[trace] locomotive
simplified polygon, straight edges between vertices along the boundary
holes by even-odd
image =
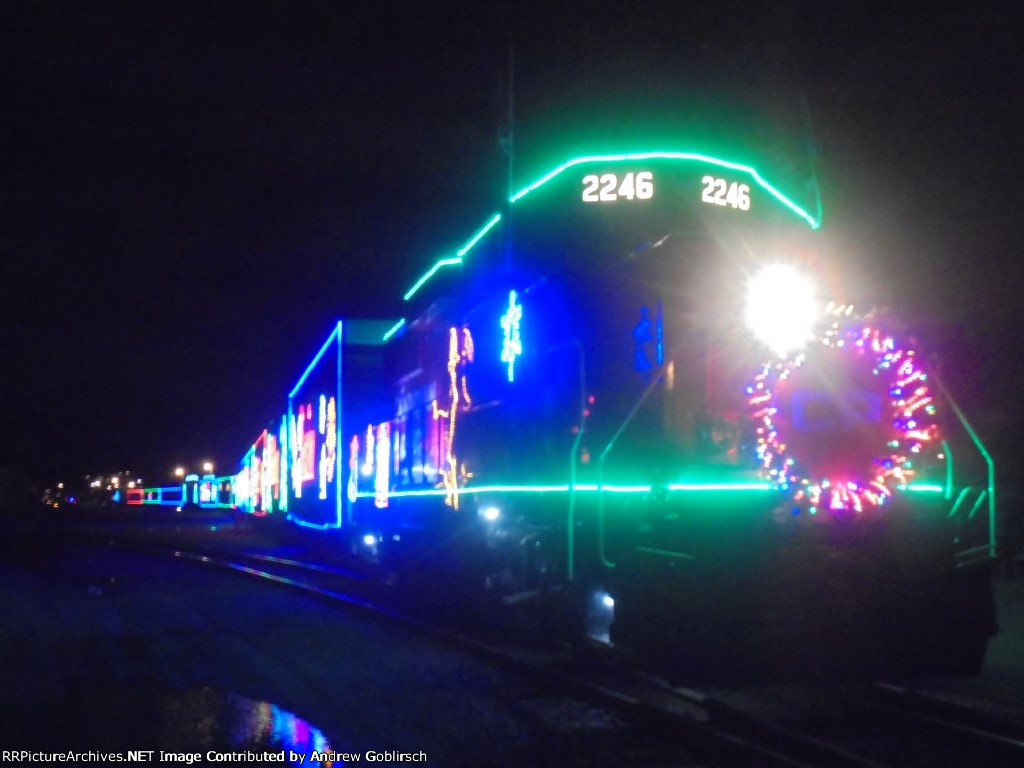
[[[256,515],[282,519],[337,539],[339,546],[408,572],[424,568],[435,585],[459,584],[533,617],[541,627],[588,637],[688,680],[719,673],[739,679],[962,672],[978,669],[994,625],[988,566],[995,553],[995,491],[992,458],[917,343],[896,317],[845,304],[841,280],[821,257],[821,214],[750,165],[694,151],[661,151],[576,157],[537,176],[450,253],[437,258],[403,294],[403,318],[340,320],[288,396],[282,414],[249,449],[233,484],[234,504]]]

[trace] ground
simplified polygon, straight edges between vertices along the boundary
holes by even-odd
[[[327,742],[334,750],[425,752],[431,765],[604,765],[609,758],[646,764],[679,764],[676,757],[637,742],[620,722],[588,705],[539,690],[509,674],[397,626],[264,583],[167,559],[159,560],[93,542],[18,537],[6,539],[0,571],[0,655],[6,666],[0,702],[0,748],[57,751],[73,749],[196,751],[258,747],[283,748],[288,738],[306,748]]]

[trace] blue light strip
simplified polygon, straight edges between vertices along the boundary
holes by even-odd
[[[337,388],[334,409],[335,416],[334,429],[335,436],[334,441],[335,448],[334,455],[334,484],[335,500],[334,509],[339,528],[341,525],[341,469],[344,465],[341,459],[345,454],[345,444],[342,437],[345,433],[341,427],[345,419],[345,411],[341,405],[341,393],[342,351],[344,336],[341,321],[338,321],[338,379],[335,383]],[[398,323],[396,330],[407,320],[403,318]],[[383,338],[387,342],[387,335]]]
[[[342,412],[341,389],[343,333],[343,321],[339,320],[335,328],[321,349],[289,395],[288,412],[289,425],[291,423],[293,411],[293,400],[306,379],[328,349],[332,341],[337,340],[336,384],[337,432],[337,444],[335,473],[336,497],[335,518],[333,522],[318,524],[302,520],[290,513],[286,516],[288,520],[300,526],[320,530],[342,527],[341,498],[341,457],[343,452],[340,448],[342,431]],[[298,436],[293,435],[289,427],[289,435],[292,440],[299,440]]]
[[[232,497],[237,507],[249,513],[254,512],[252,501],[253,493],[251,485],[251,473],[250,469],[253,458],[255,454],[255,444],[252,444],[240,462],[241,470],[245,473],[246,479],[245,486],[247,494],[246,498],[240,503],[233,485],[232,493]]]
[[[334,338],[340,335],[342,325],[340,320],[337,325],[323,345],[293,389],[288,397],[293,399],[309,375],[326,352]]]
[[[676,160],[700,162],[749,175],[755,183],[767,192],[786,208],[806,222],[813,231],[821,227],[820,218],[816,218],[781,192],[766,180],[752,167],[697,153],[667,152],[651,152],[586,156],[573,159],[556,168],[509,198],[509,204],[514,204],[527,195],[553,179],[569,168],[589,163],[631,162],[649,160]],[[463,258],[503,217],[497,212],[484,226],[457,251],[456,256],[441,259],[404,294],[403,299],[407,301],[442,267],[463,264]]]
[[[288,412],[282,416],[282,422],[278,434],[278,445],[280,457],[280,469],[279,488],[278,511],[287,512],[289,491],[290,487],[289,480],[291,476],[290,449],[288,436],[289,432],[288,422],[289,418]],[[291,401],[289,400],[289,410]]]
[[[332,523],[330,522],[322,524],[313,523],[302,520],[289,513],[287,519],[291,522],[302,527],[318,530],[325,530],[336,529],[341,527],[340,519]]]

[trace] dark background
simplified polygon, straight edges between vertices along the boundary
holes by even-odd
[[[824,198],[823,254],[860,295],[893,307],[919,330],[983,436],[995,446],[1003,479],[1019,485],[1024,302],[1021,298],[1022,57],[1018,37],[1024,12],[1017,3],[979,3],[955,12],[949,4],[722,2],[699,4],[675,2],[571,3],[572,10],[511,3],[5,3],[0,13],[3,38],[3,250],[0,271],[0,465],[41,482],[131,468],[152,485],[165,484],[174,465],[210,460],[229,473],[267,420],[281,413],[287,393],[338,317],[399,316],[401,295],[437,257],[460,245],[499,205],[508,183],[506,154],[509,43],[515,48],[516,188],[544,158],[569,159],[592,138],[652,136],[663,149],[687,149],[690,136],[719,133],[743,137],[788,179],[807,178],[813,158]]]

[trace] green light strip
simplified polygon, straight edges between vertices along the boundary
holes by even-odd
[[[583,156],[568,161],[510,197],[508,203],[514,204],[531,192],[542,186],[569,168],[588,163],[628,162],[658,159],[696,161],[748,174],[756,183],[789,210],[804,220],[815,231],[822,225],[820,219],[813,216],[786,196],[761,176],[757,170],[749,166],[734,163],[710,156],[696,153],[666,152],[650,152],[608,155]],[[456,256],[441,259],[404,294],[403,299],[407,301],[442,267],[461,264],[464,256],[492,229],[499,223],[502,217],[500,213],[496,213],[482,228],[456,252]]]
[[[748,174],[762,188],[791,211],[807,222],[814,231],[820,227],[820,221],[787,197],[767,181],[752,167],[727,161],[710,156],[696,153],[664,152],[651,152],[649,153],[633,153],[614,155],[587,156],[573,159],[552,171],[514,195],[509,202],[514,203],[560,174],[568,168],[587,163],[627,162],[660,159],[695,161],[730,169]]]
[[[938,383],[943,394],[984,460],[987,468],[987,488],[984,494],[988,496],[989,524],[989,556],[994,559],[996,555],[996,500],[994,459],[958,405],[940,379]]]
[[[430,270],[421,277],[403,297],[407,302],[441,267],[460,264],[462,263],[462,257],[453,257],[439,260]]]
[[[950,446],[946,440],[943,440],[942,443],[944,454],[946,458],[946,478],[945,499],[950,501],[952,494],[954,478],[953,455]]]
[[[477,244],[490,230],[494,228],[501,219],[501,214],[494,214],[490,220],[471,238],[457,251],[455,257],[450,257],[439,260],[428,272],[423,275],[403,297],[406,301],[410,299],[441,267],[461,264],[463,256]]]
[[[500,213],[497,213],[459,250],[456,255],[461,258],[500,221],[502,217]]]
[[[988,492],[983,490],[979,495],[977,499],[971,509],[968,515],[968,519],[973,519],[981,505],[984,502]]]
[[[670,484],[667,489],[677,491],[761,491],[776,490],[776,486],[768,483],[692,483],[685,484],[682,483],[678,484]]]
[[[708,492],[763,491],[774,490],[776,486],[766,483],[675,483],[667,486],[669,491],[692,492]],[[571,489],[567,483],[559,485],[498,485],[460,488],[458,494],[505,493],[567,493]],[[649,493],[653,488],[649,485],[617,485],[577,484],[574,488],[576,492],[599,492],[628,494],[633,493]],[[449,493],[446,489],[431,489],[397,491],[389,494],[389,498],[445,496]],[[359,492],[356,498],[375,498],[375,492]]]
[[[704,163],[748,174],[773,198],[806,221],[813,230],[821,226],[821,222],[784,195],[753,168],[706,155],[681,152],[648,152],[646,153],[632,153],[625,155],[596,155],[570,160],[528,186],[521,189],[509,199],[509,203],[514,203],[549,181],[566,169],[587,163],[623,163],[644,160],[683,160]]]
[[[962,503],[969,492],[977,490],[970,486],[969,486],[962,489],[956,500],[948,513],[947,517],[952,518],[956,516]]]
[[[386,342],[387,341],[404,326],[406,322],[405,318],[402,318],[383,335],[382,341]]]

